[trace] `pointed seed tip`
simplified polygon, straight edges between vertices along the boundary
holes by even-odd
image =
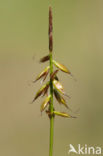
[[[52,8],[50,4],[49,9],[50,11]]]
[[[78,118],[75,116],[71,116],[71,118]]]

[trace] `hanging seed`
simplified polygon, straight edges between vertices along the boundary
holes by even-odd
[[[70,98],[70,96],[65,93],[64,90],[64,89],[61,83],[58,81],[54,79],[53,82],[54,87],[58,90],[56,91],[58,91],[64,95]]]
[[[44,89],[43,96],[48,95],[48,91],[49,85],[46,85],[48,86]]]
[[[49,103],[51,96],[50,94],[49,96],[47,96],[43,103],[42,102],[41,109],[40,108],[41,112],[46,108]]]
[[[55,70],[51,75],[51,79],[53,80],[56,76],[56,74],[57,74],[59,70]]]
[[[56,74],[54,79],[58,81],[59,81],[59,79]]]
[[[63,65],[59,63],[54,60],[53,61],[54,65],[62,71],[66,73],[71,74],[71,72]]]
[[[48,55],[40,59],[40,62],[43,63],[49,60],[50,58],[50,56]]]
[[[60,104],[61,102],[61,100],[60,95],[56,89],[54,89],[54,93],[55,97]]]
[[[47,82],[46,84],[42,86],[36,94],[34,99],[33,99],[32,103],[40,96],[44,93],[46,87],[50,85],[48,84],[51,82]]]
[[[58,81],[54,79],[53,82],[54,86],[59,92],[63,93],[64,91],[64,89],[61,83]]]
[[[33,81],[34,83],[41,78],[44,77],[44,78],[43,82],[45,80],[49,72],[50,66],[49,66],[45,68],[37,77],[35,81]]]
[[[43,81],[44,82],[48,75],[49,71],[50,70],[48,70],[45,75]]]
[[[57,100],[60,104],[62,104],[67,108],[69,108],[68,105],[67,105],[65,100],[59,93],[55,88],[54,90],[54,94]]]
[[[68,114],[67,113],[54,111],[53,113],[58,116],[69,118],[72,118],[72,116]]]

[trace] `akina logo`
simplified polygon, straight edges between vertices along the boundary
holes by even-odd
[[[82,147],[79,143],[76,148],[71,144],[70,143],[69,148],[68,154],[74,153],[79,155],[83,154],[84,155],[88,155],[86,154],[91,155],[91,154],[96,155],[101,155],[102,153],[102,148],[98,146],[96,147],[90,146],[92,147],[87,146],[86,144],[83,146]]]

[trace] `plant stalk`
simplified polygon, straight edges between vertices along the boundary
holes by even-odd
[[[50,143],[49,152],[49,156],[52,156],[53,154],[53,140],[54,126],[54,116],[52,115],[50,117]],[[50,114],[54,114],[53,113],[53,108],[54,110],[53,105],[53,82],[51,78],[50,79],[50,93],[51,97],[50,104],[50,109],[49,107],[50,111]],[[50,52],[50,76],[53,72],[53,67],[52,56],[52,52]]]
[[[50,117],[50,143],[49,152],[49,156],[52,156],[53,154],[53,139],[54,125],[54,117],[53,113],[54,109],[53,104],[53,81],[51,77],[51,76],[53,72],[53,57],[52,59],[53,55],[52,57],[53,45],[53,37],[52,32],[53,32],[52,17],[52,9],[53,8],[49,7],[49,50],[50,54],[49,52],[50,60],[50,94],[51,96],[49,110],[50,114],[49,119]]]

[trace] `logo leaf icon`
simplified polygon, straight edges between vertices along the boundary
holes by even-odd
[[[72,152],[78,154],[78,153],[75,149],[71,143],[70,146],[70,151],[69,149],[68,154]]]

